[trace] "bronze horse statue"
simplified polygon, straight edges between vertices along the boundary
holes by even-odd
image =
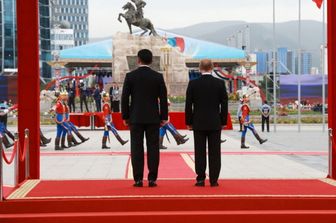
[[[122,22],[121,17],[123,17],[126,21],[128,25],[130,32],[131,35],[132,33],[132,25],[140,28],[145,32],[141,33],[141,37],[142,36],[148,32],[149,31],[150,31],[149,35],[158,36],[158,35],[152,23],[149,19],[145,18],[138,17],[139,14],[135,8],[132,3],[129,2],[122,7],[126,12],[125,14],[121,13],[119,14],[118,21],[121,22]]]

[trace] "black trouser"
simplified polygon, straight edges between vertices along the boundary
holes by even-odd
[[[267,128],[268,133],[270,131],[269,116],[268,117],[262,116],[262,132],[264,132],[264,126],[266,122]]]
[[[68,101],[68,105],[70,109],[70,113],[75,112],[75,98],[73,97],[69,97]]]
[[[240,120],[238,120],[240,127],[240,131],[243,131],[243,124],[241,122],[241,116],[237,118]]]
[[[83,102],[85,106],[86,107],[86,111],[89,112],[88,106],[87,103],[86,96],[85,95],[81,95],[80,98],[80,106],[82,114],[83,112]]]
[[[2,116],[0,116],[0,122],[3,123],[6,128],[7,128],[7,123],[8,115],[6,114]]]
[[[116,113],[120,112],[120,101],[112,101],[111,99],[111,103],[112,111]]]
[[[144,136],[146,136],[147,148],[147,164],[149,172],[148,176],[148,180],[156,181],[158,176],[158,170],[160,157],[159,142],[159,128],[160,128],[159,124],[132,124],[130,128],[131,138],[131,158],[132,162],[133,172],[134,181],[138,181],[143,180],[144,164]]]
[[[194,130],[195,155],[195,168],[197,176],[197,181],[204,181],[206,178],[207,154],[206,145],[208,141],[209,170],[210,183],[216,183],[219,177],[221,166],[221,130],[209,131],[202,131]]]
[[[101,100],[95,100],[96,107],[96,111],[99,112],[101,112]]]

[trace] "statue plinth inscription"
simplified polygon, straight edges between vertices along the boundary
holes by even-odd
[[[137,64],[138,57],[136,56],[127,56],[127,60],[128,66],[130,70],[136,70],[134,69],[138,68],[138,62]],[[154,56],[153,58],[153,62],[150,66],[152,69],[157,71],[164,70],[161,68],[160,61],[161,63],[161,58],[158,56]]]

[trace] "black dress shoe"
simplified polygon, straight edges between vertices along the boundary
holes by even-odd
[[[136,181],[133,186],[136,187],[143,187],[143,181]]]
[[[157,185],[156,181],[149,181],[149,182],[148,186],[151,187],[157,187]]]
[[[211,183],[210,186],[213,187],[218,187],[219,186],[218,182],[214,182],[216,183]]]
[[[197,187],[204,187],[205,186],[205,182],[203,181],[197,181],[195,185]]]

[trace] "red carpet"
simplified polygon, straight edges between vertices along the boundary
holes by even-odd
[[[189,178],[193,179],[197,176],[196,175],[193,170],[189,167],[182,157],[181,154],[173,153],[162,153],[160,158],[159,175],[158,177],[162,179],[184,179]],[[148,175],[148,170],[149,169],[145,168],[145,173],[144,177]]]
[[[158,181],[159,186],[156,188],[132,188],[133,181],[109,181],[103,180],[101,181],[42,181],[27,194],[26,198],[38,198],[95,197],[163,197],[199,197],[208,196],[212,197],[239,196],[309,196],[336,196],[336,187],[318,180],[221,180],[219,188],[212,188],[208,186],[204,188],[200,188],[193,186],[194,180],[166,180]]]
[[[318,180],[226,180],[220,181],[220,187],[216,188],[207,187],[203,188],[197,188],[193,186],[194,181],[188,180],[161,180],[157,188],[132,188],[132,181],[114,181],[42,181],[30,190],[16,191],[20,194],[29,193],[20,199],[8,200],[0,205],[0,222],[12,223],[77,223],[88,223],[97,222],[101,223],[120,222],[126,223],[143,222],[172,222],[177,223],[196,222],[259,223],[263,222],[282,223],[286,222],[305,223],[312,223],[335,222],[336,216],[336,187]],[[26,185],[34,181],[28,181],[22,188]]]
[[[186,156],[191,163],[192,167],[194,164],[192,160],[188,154],[172,153],[162,153],[160,156],[159,177],[158,175],[159,180],[160,179],[194,179],[196,176],[192,168],[188,166],[188,165],[182,156]],[[128,165],[126,169],[126,174],[125,179],[133,179],[133,177],[132,172],[128,169],[131,168],[130,163],[130,157],[127,165]],[[144,175],[144,179],[147,179],[148,171],[146,154],[145,156]]]
[[[10,196],[9,195],[14,191],[14,187],[3,186],[5,187],[3,187],[3,191],[4,197]]]

